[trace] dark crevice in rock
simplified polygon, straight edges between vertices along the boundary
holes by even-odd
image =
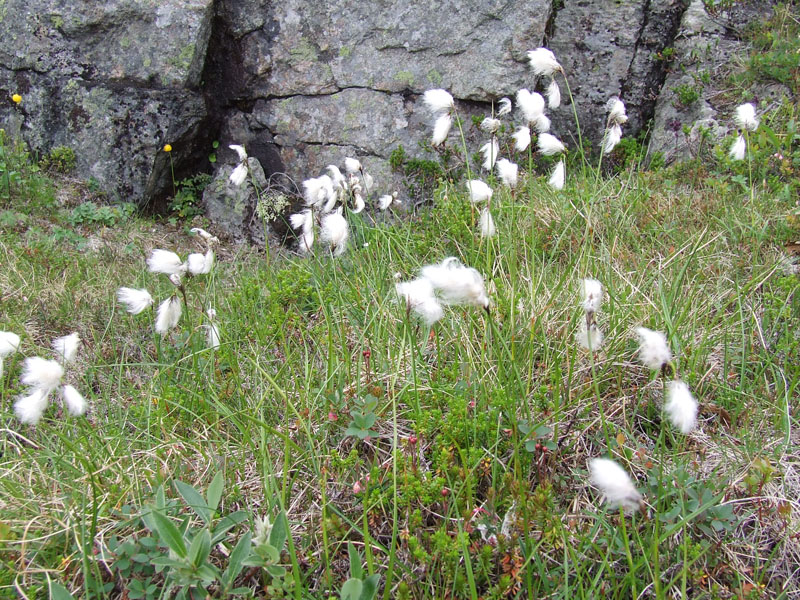
[[[679,0],[657,1],[647,0],[644,5],[642,22],[626,77],[621,89],[621,96],[628,107],[630,131],[637,132],[645,129],[653,118],[657,101],[667,76],[669,61],[658,58],[665,49],[674,43],[684,14],[689,5],[689,0]]]
[[[560,10],[565,6],[566,0],[552,0],[550,10],[545,27],[542,43],[543,47],[549,47],[549,41],[555,32],[556,18],[559,10]]]

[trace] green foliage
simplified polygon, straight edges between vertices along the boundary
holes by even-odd
[[[176,183],[177,189],[175,196],[170,199],[168,206],[173,219],[178,219],[187,220],[199,215],[203,214],[200,202],[204,190],[211,181],[211,176],[205,173],[201,173],[192,177],[181,180]]]
[[[747,31],[755,50],[749,58],[745,72],[733,76],[735,82],[747,86],[758,80],[776,81],[789,87],[796,97],[800,92],[800,15],[796,3],[786,2],[776,5],[771,19],[766,22],[753,22]]]
[[[46,155],[40,160],[40,166],[45,170],[57,173],[67,174],[73,171],[76,166],[76,156],[75,152],[71,147],[65,146],[56,146]]]
[[[410,196],[415,202],[431,201],[434,191],[439,185],[446,174],[446,167],[451,157],[451,149],[444,149],[439,161],[425,159],[409,158],[401,144],[395,149],[391,154],[389,160],[392,170],[405,176],[407,190]],[[425,151],[431,151],[427,147]]]
[[[340,600],[372,600],[376,597],[380,580],[380,574],[374,574],[366,577],[362,565],[362,559],[360,555],[356,550],[352,543],[348,543],[348,552],[350,564],[350,578],[346,580],[341,589],[340,594]]]
[[[700,91],[696,85],[692,84],[680,84],[671,90],[677,95],[678,102],[684,106],[689,106],[699,100],[700,96]]]
[[[355,406],[350,412],[352,419],[344,435],[357,437],[362,440],[370,436],[376,436],[375,432],[371,430],[377,419],[377,417],[374,411],[377,407],[378,399],[371,394],[367,394],[363,397],[354,397],[353,402]]]
[[[124,203],[116,205],[106,205],[98,206],[95,202],[83,202],[72,210],[67,220],[71,226],[101,226],[112,227],[117,225],[121,222],[128,220],[136,213],[137,209],[135,205],[131,203]]]

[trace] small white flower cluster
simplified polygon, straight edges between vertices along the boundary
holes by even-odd
[[[729,151],[729,157],[733,160],[743,160],[746,155],[746,140],[743,133],[745,131],[756,131],[760,122],[756,115],[755,106],[751,103],[746,103],[737,107],[734,116],[734,120],[738,129],[738,133],[737,138]]]
[[[442,305],[469,305],[489,309],[489,300],[484,283],[483,277],[476,269],[464,266],[454,257],[448,257],[438,264],[427,265],[422,268],[418,278],[407,282],[399,282],[395,285],[398,296],[405,300],[407,311],[415,313],[429,327],[442,318],[444,313]]]
[[[474,204],[480,204],[485,202],[487,205],[481,208],[480,217],[480,227],[481,237],[493,237],[496,233],[496,228],[489,208],[489,204],[493,194],[493,191],[489,185],[480,180],[469,180],[466,184],[471,200]]]
[[[88,403],[75,387],[69,384],[61,385],[64,374],[64,367],[74,362],[81,342],[77,332],[53,340],[52,348],[59,360],[50,360],[39,357],[29,357],[24,360],[20,382],[28,387],[27,394],[17,398],[14,404],[15,416],[23,423],[35,425],[40,420],[48,406],[50,394],[61,386],[60,394],[63,405],[71,416],[80,416],[86,413]],[[9,332],[0,332],[0,355],[7,355],[19,348],[19,336]]]
[[[189,230],[204,240],[206,247],[206,253],[191,253],[184,262],[176,252],[154,248],[146,262],[149,272],[166,275],[175,288],[175,292],[171,296],[160,303],[157,309],[154,328],[157,333],[163,336],[178,325],[182,316],[183,308],[182,302],[177,292],[185,293],[184,276],[198,276],[210,274],[216,258],[212,246],[220,240],[203,229],[195,227]],[[143,288],[120,287],[117,291],[117,298],[130,314],[137,315],[154,304],[154,299],[147,289]],[[219,346],[219,329],[214,319],[216,314],[213,308],[209,308],[206,312],[208,323],[204,325],[207,332],[207,345],[213,349]]]
[[[4,369],[4,358],[18,351],[20,343],[20,337],[16,334],[12,332],[0,331],[0,377],[2,377]]]
[[[667,383],[667,396],[664,408],[672,424],[683,434],[688,434],[695,428],[698,409],[698,404],[690,392],[687,384],[677,379]],[[664,333],[639,326],[635,331],[639,339],[638,357],[643,364],[654,371],[660,371],[663,375],[671,368],[672,354]]]
[[[344,162],[345,175],[336,165],[329,165],[326,169],[326,174],[303,181],[304,199],[307,208],[290,216],[290,224],[298,233],[298,251],[302,254],[310,253],[316,238],[315,230],[319,230],[319,237],[322,242],[329,246],[334,256],[339,256],[346,250],[349,237],[349,225],[343,213],[346,206],[351,213],[361,213],[366,206],[366,201],[374,187],[374,181],[371,175],[365,172],[361,163],[358,159],[347,157]],[[397,193],[381,195],[377,201],[378,209],[385,210],[397,202]]]

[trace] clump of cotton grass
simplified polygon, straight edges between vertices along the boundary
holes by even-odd
[[[601,347],[603,340],[603,335],[596,322],[596,316],[602,306],[603,294],[602,284],[598,281],[590,278],[582,279],[581,288],[581,303],[584,313],[584,318],[581,322],[576,337],[578,344],[585,349],[591,352],[595,351]]]
[[[600,490],[609,508],[614,509],[620,508],[628,512],[634,512],[643,506],[642,496],[624,469],[613,460],[601,458],[596,458],[589,461],[590,477],[590,483]]]
[[[20,422],[33,425],[38,423],[48,406],[50,395],[60,386],[65,375],[64,365],[74,362],[80,343],[77,333],[55,339],[51,346],[62,361],[50,360],[39,357],[30,357],[25,359],[19,382],[28,387],[26,394],[18,397],[14,404],[15,415]],[[61,400],[68,413],[73,416],[80,416],[86,413],[89,404],[73,385],[66,384],[61,389]]]
[[[545,99],[537,93],[524,88],[519,90],[516,95],[517,105],[522,114],[524,119],[529,126],[533,126],[540,134],[549,131],[550,123],[549,119],[544,115],[545,105]]]
[[[684,434],[688,434],[695,428],[698,409],[698,404],[690,391],[688,386],[685,382],[678,380],[674,380],[667,383],[666,400],[664,409],[668,416],[670,421],[674,427]]]
[[[496,168],[498,176],[503,184],[513,190],[517,186],[518,180],[518,165],[504,158],[498,160],[496,164]]]
[[[429,327],[438,321],[443,317],[443,309],[440,303],[435,296],[433,285],[428,279],[421,277],[410,281],[396,283],[395,288],[397,295],[405,301],[407,314],[409,316],[412,312],[424,322]]]
[[[756,111],[755,106],[751,103],[745,103],[737,107],[734,114],[734,121],[738,129],[736,138],[728,153],[730,158],[737,161],[744,160],[747,153],[747,133],[758,129],[760,122],[756,115]]]
[[[154,249],[147,261],[147,267],[150,272],[171,275],[182,275],[187,271],[188,265],[181,259],[179,255],[171,251],[160,249]]]
[[[492,238],[496,233],[496,227],[490,211],[488,207],[485,207],[481,209],[479,221],[480,234],[482,238]]]
[[[176,294],[171,296],[159,304],[154,328],[157,334],[164,336],[172,329],[178,325],[183,311],[181,301]]]
[[[622,139],[622,130],[621,126],[628,120],[624,103],[617,97],[611,97],[607,103],[608,116],[603,141],[603,154],[610,154]]]
[[[4,359],[14,353],[18,351],[20,343],[20,336],[14,333],[7,331],[0,331],[0,377],[3,377],[4,367]]]
[[[470,196],[470,200],[474,203],[487,202],[491,199],[493,192],[492,188],[487,184],[480,180],[469,180],[466,185]]]
[[[483,277],[476,269],[462,265],[456,257],[448,257],[438,264],[424,266],[421,271],[421,276],[430,282],[437,297],[442,303],[450,305],[468,305],[485,308],[488,312],[490,304]]]
[[[635,332],[639,341],[638,356],[639,360],[646,366],[654,371],[659,371],[664,376],[671,367],[672,354],[667,341],[665,334],[659,331],[655,331],[644,327],[636,327]]]
[[[215,308],[207,308],[206,315],[208,319],[208,323],[204,325],[206,333],[206,344],[209,349],[218,349],[220,345],[220,334],[219,325],[216,319],[217,315]]]
[[[230,145],[229,148],[235,151],[238,157],[238,163],[229,176],[229,180],[231,184],[237,187],[241,186],[247,178],[248,172],[248,156],[243,146],[239,145]]]
[[[423,102],[435,117],[434,130],[432,141],[432,145],[439,146],[446,140],[452,126],[455,109],[454,99],[450,93],[442,89],[432,89],[425,92],[423,96]]]
[[[320,225],[320,238],[321,242],[328,244],[333,255],[340,256],[346,250],[349,237],[349,226],[346,220],[341,213],[341,207],[337,211],[324,215],[321,220]]]
[[[77,331],[71,334],[57,338],[52,341],[52,347],[54,351],[63,362],[64,363],[70,363],[74,361],[81,341]]]

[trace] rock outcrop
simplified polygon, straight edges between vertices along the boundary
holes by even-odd
[[[701,0],[625,1],[551,0],[458,0],[417,3],[286,0],[120,0],[72,5],[64,0],[9,0],[0,5],[0,95],[22,94],[22,104],[3,103],[0,110],[6,130],[22,136],[40,154],[59,144],[76,150],[80,175],[94,178],[117,199],[145,203],[162,200],[172,189],[172,179],[233,164],[237,157],[226,145],[243,143],[267,174],[283,172],[298,182],[351,155],[360,158],[383,192],[395,187],[387,159],[400,144],[408,155],[425,156],[433,120],[422,104],[422,92],[435,87],[447,88],[456,98],[472,151],[484,137],[468,118],[490,114],[495,101],[523,87],[541,90],[547,82],[537,82],[527,64],[526,51],[546,44],[553,49],[566,71],[585,140],[597,148],[604,131],[606,101],[617,94],[627,103],[630,119],[624,135],[635,135],[654,120],[654,149],[671,152],[677,123],[713,118],[707,97],[687,111],[675,104],[673,90],[701,75],[685,66],[701,41],[708,52],[724,58],[737,51],[735,36],[706,15]],[[209,200],[209,210],[233,232],[253,213],[253,199],[232,193],[227,208],[222,176]],[[550,113],[554,132],[572,147],[577,141],[573,111],[563,84],[564,104]],[[207,160],[214,141],[218,142],[216,167]],[[172,144],[171,156],[161,151],[164,143]]]

